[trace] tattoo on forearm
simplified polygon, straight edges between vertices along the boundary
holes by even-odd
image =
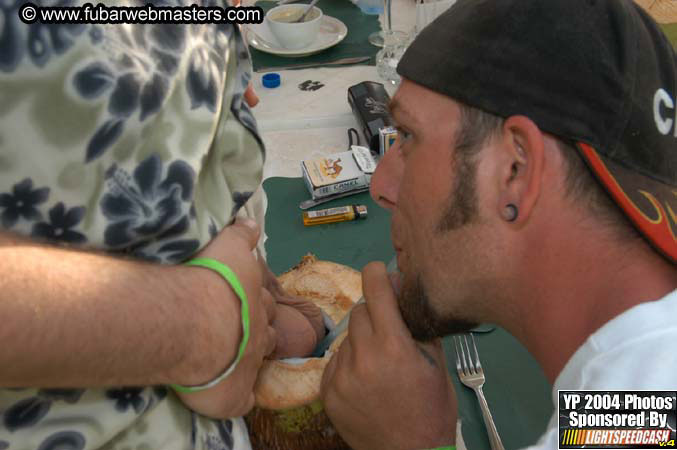
[[[426,360],[431,365],[437,369],[438,365],[435,359],[429,353],[429,352],[422,347],[418,345],[417,346],[417,347],[422,355]]]

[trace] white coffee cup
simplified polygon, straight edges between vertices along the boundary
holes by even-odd
[[[314,6],[303,21],[299,23],[292,22],[299,18],[307,8],[308,5],[302,4],[288,4],[276,7],[269,10],[266,15],[266,21],[272,33],[282,47],[291,50],[296,50],[306,47],[315,41],[319,32],[321,20],[323,15],[322,10]]]

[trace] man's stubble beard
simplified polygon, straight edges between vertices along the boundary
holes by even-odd
[[[474,328],[477,324],[458,318],[439,315],[434,311],[419,275],[412,280],[402,280],[401,290],[397,298],[399,307],[404,321],[415,340],[425,342],[438,337],[464,332]]]
[[[429,341],[438,337],[465,332],[477,326],[479,324],[452,316],[446,316],[436,313],[432,306],[420,273],[416,271],[408,276],[402,274],[401,289],[397,297],[400,310],[404,321],[416,341]],[[462,155],[457,157],[456,183],[451,193],[447,209],[439,221],[435,231],[439,235],[453,231],[472,224],[478,215],[478,204],[475,179],[477,164],[472,157]],[[450,292],[445,295],[444,301],[451,302],[454,293]]]

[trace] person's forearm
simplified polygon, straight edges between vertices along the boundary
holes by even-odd
[[[235,355],[241,332],[238,303],[232,292],[218,275],[202,269],[180,266],[164,266],[115,258],[104,255],[38,245],[0,232],[0,343],[0,386],[78,387],[116,385],[145,385],[175,383],[194,384],[204,382],[224,368]]]

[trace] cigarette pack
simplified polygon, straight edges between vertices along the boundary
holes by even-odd
[[[379,129],[379,147],[380,155],[383,156],[395,142],[397,138],[398,134],[397,129],[393,127],[385,127]]]
[[[353,145],[350,151],[332,154],[322,158],[302,161],[301,165],[304,181],[313,199],[317,199],[336,194],[362,188],[369,186],[371,177],[376,167],[376,163],[367,147]]]

